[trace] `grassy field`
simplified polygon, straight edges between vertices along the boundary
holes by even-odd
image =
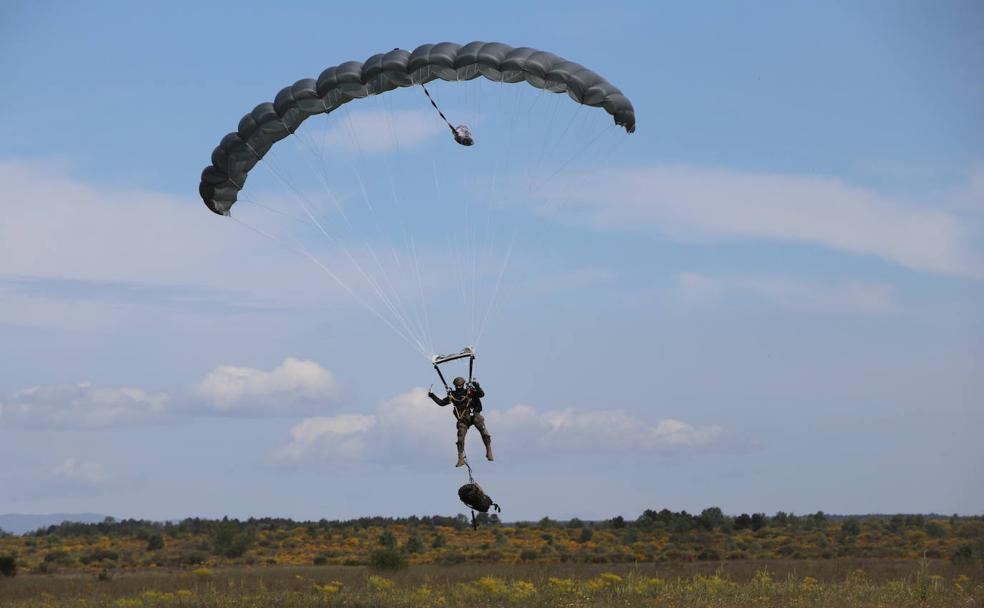
[[[237,608],[274,606],[295,607],[353,606],[408,607],[563,606],[567,607],[700,606],[734,607],[755,606],[842,606],[855,607],[882,606],[984,606],[984,571],[978,566],[956,566],[941,560],[777,560],[628,565],[608,564],[464,564],[453,566],[419,565],[392,572],[373,571],[361,566],[286,566],[206,568],[97,573],[33,574],[0,580],[0,605],[4,608],[35,608],[63,606],[83,608],[222,607]]]
[[[732,518],[711,507],[700,514],[647,511],[636,520],[497,522],[472,530],[466,519],[444,517],[304,522],[283,519],[229,520],[190,519],[171,523],[108,520],[98,524],[64,524],[22,536],[0,536],[0,573],[14,574],[0,577],[0,608],[155,608],[162,607],[237,608],[340,606],[390,607],[595,606],[835,607],[984,606],[984,518],[909,515],[844,517],[744,514]]]
[[[453,518],[364,519],[341,522],[297,522],[289,520],[189,520],[168,524],[132,520],[99,524],[67,524],[27,535],[0,537],[0,556],[14,556],[22,573],[41,573],[187,567],[348,565],[369,565],[373,554],[383,548],[398,552],[410,565],[499,564],[537,563],[558,564],[571,562],[599,564],[747,561],[779,559],[820,560],[881,559],[947,559],[955,563],[984,563],[984,519],[901,516],[829,520],[815,516],[794,517],[786,515],[730,518],[711,508],[700,515],[664,512],[641,516],[637,521],[511,523],[487,525],[473,531],[466,521]]]

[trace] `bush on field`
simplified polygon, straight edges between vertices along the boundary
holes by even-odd
[[[147,540],[147,544],[146,551],[156,551],[164,548],[165,545],[163,536],[160,534],[155,534],[150,536]]]
[[[175,560],[177,565],[184,566],[197,565],[205,563],[208,559],[208,554],[200,550],[188,550],[178,555]]]
[[[4,555],[0,557],[0,575],[7,577],[14,577],[17,573],[17,563],[15,555]]]
[[[967,542],[958,546],[951,554],[950,559],[952,563],[962,565],[971,564],[974,560],[974,553],[973,546]]]
[[[119,561],[119,554],[115,551],[108,549],[97,549],[81,556],[80,560],[82,563],[87,565],[95,562],[108,561]]]
[[[404,568],[408,565],[404,556],[396,550],[389,548],[374,550],[369,558],[369,566],[374,569],[379,570],[396,570]]]
[[[455,552],[450,552],[442,555],[438,560],[439,565],[448,566],[457,565],[465,562],[467,558],[463,554]]]
[[[54,550],[49,552],[44,555],[43,560],[46,563],[56,562],[57,563],[66,563],[70,561],[68,552],[63,550]]]
[[[211,544],[213,553],[229,558],[237,558],[241,556],[253,545],[255,538],[251,532],[241,531],[239,523],[225,518],[216,525],[211,534]]]

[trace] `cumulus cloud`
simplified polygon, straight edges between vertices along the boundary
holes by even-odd
[[[799,175],[758,174],[687,167],[659,166],[643,168],[599,171],[582,180],[558,183],[539,193],[545,212],[604,228],[650,231],[680,239],[748,238],[807,242],[853,253],[876,256],[908,268],[927,272],[980,278],[984,273],[980,246],[965,218],[941,206],[922,206],[850,184],[836,178]]]
[[[696,426],[674,419],[648,421],[639,415],[619,410],[596,410],[582,411],[567,409],[539,411],[529,405],[516,405],[509,409],[488,414],[489,424],[503,431],[519,443],[552,450],[619,451],[668,451],[711,446],[723,438],[724,430],[719,426]]]
[[[194,387],[192,394],[217,413],[230,414],[281,415],[321,408],[340,399],[341,389],[333,373],[313,361],[288,358],[271,371],[225,365],[216,368]]]
[[[222,364],[210,372],[199,383],[188,389],[165,392],[154,392],[132,387],[98,388],[87,382],[71,385],[36,386],[17,391],[7,398],[0,398],[0,427],[94,429],[142,423],[164,422],[182,416],[204,416],[217,415],[251,417],[274,416],[298,416],[324,410],[325,406],[335,404],[341,396],[341,387],[334,374],[313,361],[288,358],[270,371]]]
[[[84,484],[96,484],[104,482],[107,478],[106,474],[102,465],[96,463],[84,462],[70,457],[60,464],[52,468],[50,472],[54,478],[62,481],[79,483]]]
[[[539,409],[529,405],[517,405],[505,410],[487,412],[486,420],[496,443],[512,453],[565,452],[641,452],[672,453],[707,449],[722,445],[726,435],[724,429],[718,425],[698,426],[674,419],[648,420],[638,415],[619,410]],[[423,388],[417,388],[382,402],[371,415],[344,415],[306,419],[291,429],[289,442],[271,455],[274,461],[289,464],[305,462],[359,460],[385,460],[401,462],[422,452],[452,454],[456,431],[448,409],[435,407]],[[481,441],[473,428],[468,437],[469,447]],[[376,447],[371,453],[364,450],[367,443]]]
[[[135,388],[96,388],[87,382],[74,385],[56,386],[36,386],[18,391],[9,398],[0,402],[0,426],[64,428],[100,428],[158,420],[166,416],[172,399],[165,393],[154,393]]]
[[[727,295],[747,295],[763,299],[784,307],[798,309],[835,312],[854,312],[866,314],[881,314],[893,312],[898,309],[893,288],[885,284],[856,281],[824,282],[811,282],[781,277],[763,277],[741,276],[724,277],[693,273],[683,273],[677,276],[677,291],[688,304],[720,302]]]
[[[298,461],[311,456],[321,459],[360,459],[364,457],[369,444],[367,435],[377,424],[376,416],[348,414],[331,417],[316,417],[306,419],[290,430],[291,442],[275,453],[275,459],[283,461]]]

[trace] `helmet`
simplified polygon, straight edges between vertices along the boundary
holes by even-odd
[[[458,377],[454,378],[453,383],[456,388],[462,388],[465,384],[465,379],[462,377]]]

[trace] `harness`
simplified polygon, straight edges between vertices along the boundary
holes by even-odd
[[[459,421],[464,421],[470,423],[474,417],[475,413],[471,406],[472,397],[466,392],[464,396],[459,399],[455,396],[453,392],[449,392],[448,395],[452,405],[455,418]]]

